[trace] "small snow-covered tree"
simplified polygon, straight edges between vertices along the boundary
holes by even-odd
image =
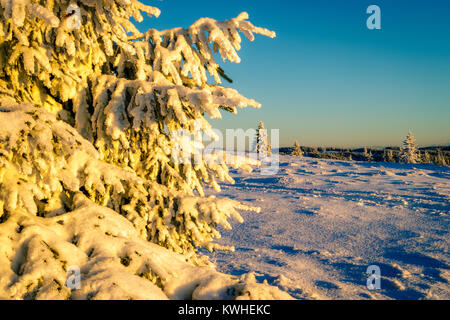
[[[373,158],[372,153],[370,150],[369,153],[366,146],[364,149],[363,155],[364,159],[364,160],[369,162],[373,161]]]
[[[410,163],[414,164],[419,162],[420,157],[415,143],[415,139],[411,131],[410,130],[402,145],[400,149],[399,162],[402,163]]]
[[[352,151],[350,148],[346,150],[345,154],[346,156],[348,161],[353,161]]]
[[[442,149],[438,149],[437,154],[435,158],[434,164],[441,166],[447,166],[447,162],[441,150]]]
[[[299,141],[295,141],[295,142],[292,154],[294,156],[303,157],[304,154],[298,142]]]
[[[239,94],[236,90],[222,86],[221,76],[227,78],[216,61],[215,52],[224,60],[240,63],[237,52],[241,47],[241,33],[253,41],[256,33],[274,38],[275,33],[251,24],[245,12],[225,22],[203,17],[187,29],[179,28],[160,31],[152,29],[142,33],[129,20],[143,21],[142,13],[158,17],[160,10],[133,0],[86,0],[72,1],[4,0],[0,8],[0,96],[2,132],[0,143],[0,215],[4,220],[20,208],[35,216],[50,217],[72,209],[74,193],[82,192],[92,202],[112,209],[132,222],[143,238],[178,252],[195,252],[200,245],[211,250],[221,247],[210,242],[219,236],[218,224],[230,229],[229,216],[243,221],[237,210],[257,210],[231,200],[204,196],[203,185],[209,185],[220,191],[218,181],[233,181],[228,172],[228,165],[249,167],[247,163],[234,159],[220,163],[224,155],[217,152],[198,162],[189,156],[188,160],[178,164],[173,158],[178,142],[171,137],[180,129],[193,133],[199,127],[207,136],[216,137],[205,117],[221,118],[221,110],[237,113],[237,109],[248,106],[259,108],[260,104]],[[70,23],[76,11],[80,13],[79,29]]]
[[[255,142],[255,146],[254,148],[256,153],[260,155],[260,158],[263,158],[271,154],[271,147],[268,138],[267,131],[264,126],[264,122],[260,121],[256,132]]]
[[[383,155],[383,161],[386,162],[395,162],[394,156],[393,154],[393,150],[391,149],[385,149]]]
[[[431,157],[428,151],[426,151],[423,153],[422,162],[426,164],[433,162],[431,160]]]

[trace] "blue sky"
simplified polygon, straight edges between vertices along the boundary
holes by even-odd
[[[224,114],[223,120],[212,120],[213,126],[220,129],[256,127],[259,120],[263,121],[268,129],[280,129],[280,146],[291,146],[296,139],[303,145],[328,146],[371,146],[398,145],[411,128],[419,145],[450,144],[450,1],[446,0],[374,0],[370,1],[360,0],[238,0],[216,1],[197,0],[187,1],[176,0],[150,1],[142,2],[160,8],[163,14],[157,19],[147,19],[139,25],[140,29],[154,28],[163,29],[182,26],[187,27],[199,18],[207,16],[221,21],[236,16],[243,11],[249,12],[251,23],[277,31],[277,38],[271,39],[259,35],[253,43],[246,40],[240,53],[242,60],[240,64],[223,63],[223,67],[234,81],[232,86],[248,97],[253,98],[264,105],[261,109],[243,109],[238,115]],[[381,8],[381,30],[369,30],[366,26],[366,8],[374,3]]]

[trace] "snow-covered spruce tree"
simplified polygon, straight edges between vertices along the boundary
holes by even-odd
[[[441,150],[442,149],[438,149],[437,154],[435,157],[435,161],[433,162],[437,165],[442,166],[447,166],[447,162]]]
[[[410,130],[402,145],[400,148],[399,162],[402,163],[413,163],[411,164],[418,163],[420,160],[420,156],[417,149],[415,142],[415,138]]]
[[[343,155],[345,158],[346,156],[346,160],[351,161],[353,161],[352,150],[350,149],[346,149]]]
[[[270,144],[268,140],[267,130],[265,129],[264,124],[261,120],[256,131],[256,135],[254,145],[254,149],[257,154],[258,154],[260,159],[262,159],[271,154],[271,148]]]
[[[393,154],[393,150],[391,149],[384,149],[383,156],[383,161],[386,162],[395,162],[394,156]]]
[[[225,155],[216,153],[199,162],[192,159],[179,163],[174,162],[172,151],[177,149],[172,133],[180,129],[192,132],[199,123],[205,134],[214,135],[204,115],[220,119],[220,110],[234,112],[245,106],[260,107],[258,103],[220,85],[223,72],[215,61],[214,52],[218,52],[223,59],[238,63],[241,40],[240,32],[253,41],[255,33],[275,37],[274,32],[251,25],[246,13],[222,22],[207,18],[201,19],[187,29],[179,28],[162,31],[151,29],[144,33],[139,32],[130,21],[130,17],[142,21],[141,12],[158,17],[159,10],[134,0],[89,0],[69,1],[1,0],[0,15],[0,239],[2,248],[11,248],[0,254],[1,275],[0,289],[17,280],[20,287],[8,292],[11,298],[33,297],[46,288],[65,288],[61,278],[69,263],[88,253],[85,272],[90,272],[92,255],[108,261],[120,255],[141,255],[140,251],[131,254],[132,241],[116,227],[128,220],[137,236],[182,254],[189,262],[198,262],[196,248],[201,246],[211,250],[222,248],[210,241],[221,236],[216,228],[220,225],[230,229],[229,218],[242,219],[237,210],[258,210],[232,200],[204,197],[203,188],[205,184],[219,190],[218,181],[233,181],[228,174],[227,163],[218,161]],[[74,227],[93,215],[82,216],[88,210],[117,215],[107,227],[101,215],[85,223],[92,223],[91,231],[117,239],[121,243],[107,249],[99,249],[100,243],[93,244],[93,236]],[[148,271],[138,273],[157,282],[167,296],[172,297],[164,283],[174,271],[160,269],[153,264],[136,257]],[[64,258],[60,266],[37,268],[42,262],[37,256],[47,250],[56,262],[68,250],[77,256]],[[70,21],[78,10],[81,18],[79,28],[73,28]],[[227,159],[229,164],[249,168],[248,164],[239,159]],[[15,251],[26,256],[10,257]],[[16,230],[18,234],[10,235],[8,230]],[[209,82],[208,73],[217,84]],[[97,285],[108,287],[106,282]]]
[[[351,151],[348,156],[348,161],[353,161],[353,157]]]
[[[428,164],[432,162],[431,159],[431,157],[428,151],[425,151],[423,154],[422,159],[422,163]]]
[[[369,153],[366,146],[364,149],[363,156],[364,160],[369,162],[373,161],[373,158],[372,153],[370,150]]]
[[[294,156],[303,157],[303,155],[304,155],[298,142],[299,141],[295,141],[295,143],[293,149],[292,155]]]

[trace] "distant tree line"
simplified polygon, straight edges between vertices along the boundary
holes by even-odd
[[[350,149],[340,148],[334,148],[330,147],[325,149],[316,147],[300,146],[301,155],[315,158],[341,160],[348,160],[374,162],[393,162],[400,163],[400,147],[388,147],[383,149],[367,148]],[[420,163],[424,164],[431,163],[438,165],[450,165],[450,146],[444,147],[429,147],[419,148],[420,157],[416,163]],[[290,155],[294,155],[294,147],[287,147],[283,148],[280,148],[280,154]],[[365,149],[368,154],[363,154]]]
[[[371,148],[364,147],[354,149],[330,147],[314,147],[302,146],[296,141],[294,147],[282,148],[279,149],[280,154],[284,154],[301,157],[306,156],[315,158],[354,161],[379,162],[409,163],[432,164],[442,166],[446,166],[450,165],[450,146],[433,146],[418,148],[415,144],[414,137],[410,131],[401,147]]]

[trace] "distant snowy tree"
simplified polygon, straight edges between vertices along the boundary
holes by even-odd
[[[352,151],[351,149],[346,149],[345,154],[346,157],[348,161],[352,161],[353,160]]]
[[[221,110],[237,113],[237,109],[248,106],[259,108],[260,104],[239,94],[236,90],[221,86],[221,77],[227,77],[215,60],[215,51],[225,60],[240,63],[237,52],[241,46],[241,32],[253,42],[256,33],[274,38],[276,33],[251,25],[246,12],[224,22],[203,17],[187,29],[179,28],[160,31],[153,29],[140,33],[130,20],[142,21],[142,11],[153,17],[160,14],[159,9],[145,5],[135,0],[89,0],[69,1],[1,0],[0,47],[0,120],[2,124],[0,139],[0,218],[5,220],[19,210],[42,217],[51,217],[69,211],[73,206],[74,195],[81,191],[91,202],[114,210],[132,222],[142,238],[178,252],[196,252],[197,246],[212,250],[222,248],[210,241],[220,236],[216,226],[231,228],[228,218],[242,219],[237,210],[258,210],[231,200],[204,196],[203,185],[209,185],[220,191],[218,181],[232,181],[226,162],[219,162],[225,156],[218,152],[198,162],[191,158],[180,164],[172,159],[178,143],[172,135],[180,130],[195,132],[197,125],[207,136],[216,137],[205,117],[221,118]],[[248,167],[248,163],[235,159],[228,159],[230,165]],[[76,11],[80,12],[81,21],[74,23]],[[216,83],[211,83],[208,73]]]
[[[254,148],[256,153],[260,155],[260,158],[263,158],[271,154],[271,147],[268,138],[267,131],[264,126],[264,122],[260,121],[256,132],[255,142],[255,146]]]
[[[441,150],[439,149],[438,148],[437,154],[435,158],[434,164],[441,166],[446,166],[448,165],[446,160]]]
[[[386,162],[395,162],[394,156],[393,154],[393,150],[391,149],[385,149],[383,155],[383,161]]]
[[[426,164],[427,164],[432,162],[431,157],[428,151],[426,151],[423,153],[422,162]]]
[[[364,160],[369,162],[373,161],[373,156],[371,151],[368,152],[367,148],[365,146],[363,154]]]
[[[420,157],[415,143],[415,139],[411,131],[410,130],[402,145],[400,149],[399,162],[402,163],[418,163],[420,159]]]
[[[292,154],[294,156],[303,157],[304,154],[298,142],[299,141],[295,141],[294,148]]]

